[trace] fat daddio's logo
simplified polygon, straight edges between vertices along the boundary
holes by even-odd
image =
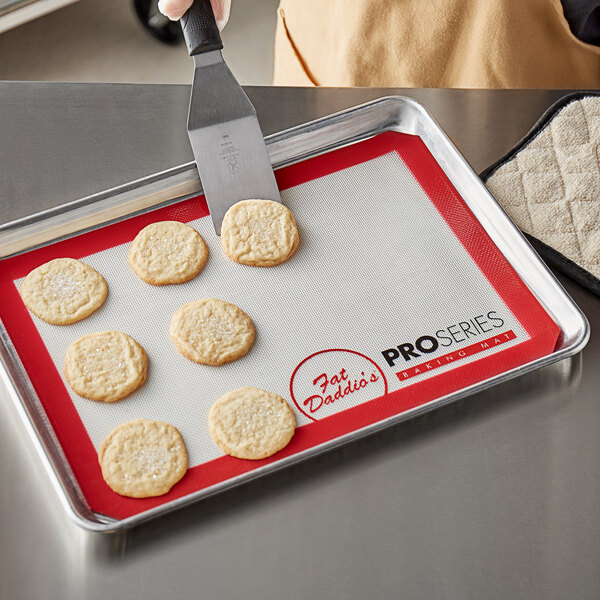
[[[293,373],[290,384],[291,397],[298,409],[312,420],[318,420],[381,396],[387,394],[387,383],[384,373],[376,363],[367,357],[355,351],[343,349],[332,349],[315,353],[300,363]]]

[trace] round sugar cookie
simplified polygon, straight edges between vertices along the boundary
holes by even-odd
[[[98,454],[103,478],[111,489],[121,495],[136,498],[160,496],[168,492],[185,474],[188,466],[188,457],[184,442],[178,430],[170,424],[143,419],[138,419],[121,425],[111,432],[101,445]]]
[[[131,244],[128,255],[128,261],[132,269],[143,281],[156,286],[183,283],[197,276],[206,264],[208,253],[207,245],[201,235],[193,227],[178,221],[162,221],[148,225],[140,231]]]
[[[174,313],[170,327],[170,335],[178,351],[187,358],[198,363],[215,366],[231,362],[247,354],[254,342],[255,336],[254,324],[248,315],[236,306],[216,298],[204,298],[184,305]]]
[[[130,394],[146,381],[148,360],[146,352],[136,341],[127,334],[117,331],[106,331],[86,335],[71,343],[65,355],[64,374],[71,388],[79,395],[89,399],[105,402],[113,402],[123,398]]]
[[[294,414],[288,403],[280,395],[252,387],[245,387],[228,392],[222,396],[210,409],[208,422],[210,434],[215,442],[226,454],[239,458],[256,460],[269,457],[285,447],[294,435],[296,424]]]
[[[223,248],[228,257],[234,261],[245,265],[267,267],[277,265],[289,259],[297,249],[299,241],[298,229],[293,215],[289,209],[279,202],[252,199],[241,201],[230,207],[223,219],[221,233],[221,239]]]
[[[79,321],[87,317],[102,306],[107,296],[107,285],[101,274],[88,265],[78,260],[70,258],[59,258],[50,261],[32,270],[23,280],[19,290],[24,303],[30,311],[43,320],[53,325],[65,325]]]

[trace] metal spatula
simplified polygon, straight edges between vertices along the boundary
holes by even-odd
[[[220,235],[223,216],[232,205],[243,199],[260,199],[281,201],[279,192],[254,107],[225,63],[221,51],[223,45],[209,0],[196,0],[180,21],[188,50],[195,63],[195,69],[188,116],[188,132],[194,156],[216,233]]]

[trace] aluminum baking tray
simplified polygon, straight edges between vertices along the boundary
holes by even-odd
[[[361,406],[335,413],[332,395],[329,413],[319,423],[322,432],[327,424],[336,423],[335,434],[317,437],[313,443],[251,469],[232,470],[229,476],[198,489],[191,488],[185,493],[143,510],[110,517],[90,507],[89,498],[82,491],[81,481],[75,474],[39,395],[40,385],[32,382],[32,371],[24,365],[15,344],[15,328],[11,338],[9,322],[2,322],[0,329],[0,358],[3,368],[0,372],[70,516],[85,529],[105,532],[125,529],[243,482],[297,462],[345,442],[396,423],[524,373],[575,354],[583,348],[589,338],[589,324],[584,316],[486,189],[480,180],[424,107],[410,98],[388,97],[269,136],[266,140],[272,162],[286,188],[305,190],[296,197],[298,210],[310,201],[311,185],[326,179],[329,193],[334,196],[346,176],[352,178],[352,186],[359,186],[362,181],[373,179],[364,193],[382,196],[389,192],[390,184],[381,184],[382,173],[395,173],[397,164],[373,162],[391,156],[383,150],[395,151],[397,143],[404,144],[401,156],[424,189],[430,184],[420,183],[432,177],[429,155],[440,170],[426,195],[437,196],[436,184],[453,195],[470,219],[460,235],[467,256],[476,253],[470,246],[471,230],[475,226],[484,242],[494,248],[502,267],[496,274],[484,271],[481,286],[491,282],[489,294],[495,294],[508,280],[517,282],[527,296],[539,328],[554,331],[552,339],[545,340],[548,349],[530,359],[525,351],[519,359],[519,351],[528,345],[519,341],[521,324],[516,319],[505,344],[514,348],[512,363],[509,359],[486,375],[464,380],[467,384],[457,387],[437,385],[445,376],[427,379],[430,374],[421,372],[422,368],[443,370],[452,368],[439,362],[465,358],[479,342],[460,347],[461,355],[450,353],[430,355],[437,361],[410,363],[388,375],[396,375],[400,383],[394,378],[395,386],[404,385],[402,378],[421,381],[407,390],[417,390],[404,398],[402,408],[382,409],[381,398],[374,416],[351,426],[339,424],[333,417],[366,414],[355,411]],[[188,163],[161,173],[0,226],[0,269],[20,257],[43,255],[46,249],[69,243],[76,236],[115,231],[115,227],[156,214],[180,214],[202,192],[194,163]],[[433,345],[461,331],[458,325],[451,325],[445,334],[432,341],[432,336],[424,335],[408,344],[385,344],[377,362],[346,345],[319,347],[299,361],[292,375],[288,395],[293,397],[299,416],[312,426],[318,419],[314,401],[297,402],[299,380],[313,377],[307,369],[307,361],[315,362],[315,357],[326,358],[327,367],[318,366],[317,370],[335,367],[340,374],[337,356],[366,370],[365,364],[374,364],[373,373],[376,380],[382,374],[386,386],[377,392],[388,398],[388,385],[381,365],[394,366],[396,359],[410,359],[415,355],[428,359]],[[422,227],[416,220],[421,218],[418,207],[411,214],[412,196],[408,194],[403,212],[388,232],[388,238],[396,241],[410,235],[425,248],[432,243],[422,239],[435,229],[436,212],[430,213]],[[475,315],[474,320],[460,322],[464,337],[481,333],[501,320],[495,311],[486,315]],[[438,227],[456,233],[464,224],[460,217],[444,215]],[[360,214],[347,216],[347,224],[358,223],[360,231],[367,230],[371,219]],[[412,267],[408,271],[408,281],[421,281],[426,288],[429,274]],[[376,290],[363,293],[358,299],[364,303],[387,300]],[[387,221],[383,221],[369,230],[373,254],[377,253],[378,228]],[[381,209],[366,202],[365,214],[378,215]],[[353,239],[349,241],[341,253],[352,255]],[[348,271],[359,283],[367,275]],[[361,333],[358,329],[349,339],[360,340]],[[446,264],[439,267],[452,274],[453,267]],[[48,351],[52,353],[50,338],[44,338]],[[274,278],[284,271],[268,270]],[[368,269],[379,269],[378,262],[372,262]],[[405,239],[406,248],[414,246],[413,241]],[[486,360],[474,360],[475,369]],[[352,269],[348,264],[337,262],[337,266]],[[443,307],[446,300],[437,298],[438,305]],[[420,195],[416,187],[410,194]],[[418,231],[409,224],[416,221]],[[496,357],[507,352],[500,349]],[[295,273],[287,273],[295,281]],[[364,405],[375,406],[372,400]],[[404,304],[411,301],[404,296]],[[378,340],[371,348],[377,348]]]

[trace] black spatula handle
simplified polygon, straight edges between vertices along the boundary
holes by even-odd
[[[190,56],[221,49],[223,46],[219,31],[211,5],[210,0],[195,0],[191,7],[180,20],[184,37],[188,50]]]

